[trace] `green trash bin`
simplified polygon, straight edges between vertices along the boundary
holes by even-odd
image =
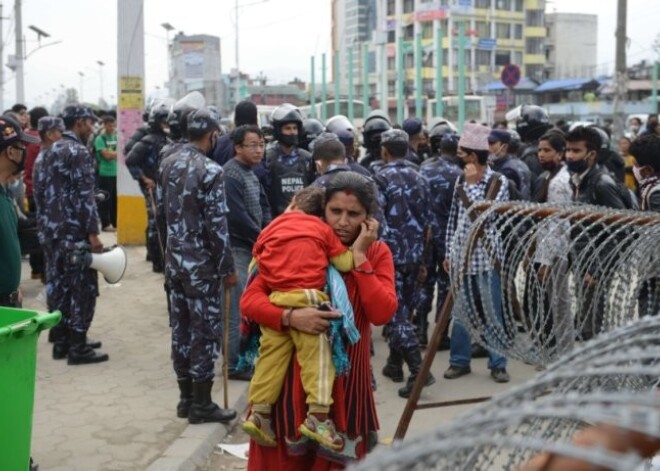
[[[54,326],[61,320],[61,312],[45,313],[22,309],[0,307],[0,469],[4,471],[27,471],[29,467],[36,368],[36,347],[39,332]]]

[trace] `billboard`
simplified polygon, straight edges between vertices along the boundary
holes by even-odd
[[[180,45],[183,57],[184,69],[184,79],[202,79],[204,75],[204,42],[200,41],[190,41],[186,42],[181,42]]]

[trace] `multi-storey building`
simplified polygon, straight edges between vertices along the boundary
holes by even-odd
[[[221,60],[220,37],[205,35],[194,35],[188,36],[180,33],[171,40],[170,55],[171,60],[169,85],[170,95],[175,98],[179,98],[192,91],[198,91],[203,94],[208,104],[223,107],[223,85],[221,81]]]
[[[585,78],[597,76],[597,34],[598,20],[597,15],[569,13],[548,13],[546,16],[547,36],[545,45],[546,49],[546,65],[544,79],[550,80],[581,77]]]
[[[520,66],[523,76],[540,81],[544,75],[546,30],[544,16],[545,0],[376,0],[376,29],[368,42],[370,54],[375,63],[374,72],[369,74],[369,86],[372,94],[377,94],[382,104],[386,99],[391,109],[396,96],[397,67],[396,52],[398,41],[402,39],[403,63],[405,82],[403,89],[407,98],[413,98],[415,89],[415,38],[421,34],[422,50],[422,90],[425,100],[435,95],[435,33],[440,28],[443,53],[442,74],[445,94],[456,94],[458,87],[458,26],[461,21],[465,26],[466,37],[464,61],[466,74],[465,90],[469,93],[479,90],[488,83],[498,79],[503,65],[514,64]],[[344,18],[336,15],[346,14],[349,0],[335,0],[333,24],[337,25]],[[357,91],[362,85],[362,73],[355,72]],[[341,41],[332,41],[336,51],[340,53]]]

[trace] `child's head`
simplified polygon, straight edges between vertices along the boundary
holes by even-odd
[[[319,217],[322,217],[324,213],[325,195],[325,190],[319,187],[309,186],[296,193],[290,206],[291,209],[301,211],[307,214]]]

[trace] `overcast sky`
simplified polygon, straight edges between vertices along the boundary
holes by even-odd
[[[25,64],[25,92],[27,105],[50,104],[62,86],[80,89],[82,71],[83,100],[97,102],[101,87],[99,60],[103,62],[103,89],[105,100],[116,101],[116,62],[117,2],[113,0],[23,0],[23,27],[26,40],[26,53],[30,54]],[[331,0],[239,0],[240,69],[254,76],[263,71],[272,83],[281,83],[297,77],[308,81],[310,57],[325,52],[331,50]],[[166,21],[185,34],[211,34],[221,37],[223,74],[235,66],[235,45],[234,0],[145,0],[145,60],[147,92],[163,86],[166,79],[167,62],[165,31],[160,25]],[[612,70],[614,63],[615,26],[617,0],[555,0],[548,3],[548,11],[592,13],[599,15],[598,62],[605,70]],[[628,55],[629,64],[652,56],[651,44],[659,32],[660,0],[629,0],[628,27],[629,44]],[[4,64],[15,49],[14,0],[6,0],[3,15]],[[5,67],[5,108],[14,103],[16,86],[13,72]],[[35,33],[27,28],[34,25],[50,34],[50,38],[42,39],[42,45],[57,41],[61,43],[35,50],[38,46]]]

